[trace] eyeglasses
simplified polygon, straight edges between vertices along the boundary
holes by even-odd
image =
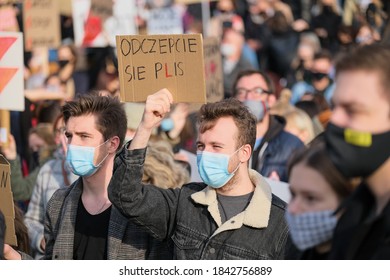
[[[268,90],[264,90],[263,88],[259,87],[254,87],[256,88],[249,89],[241,88],[237,88],[236,91],[236,96],[239,97],[246,97],[247,95],[248,94],[252,92],[253,93],[258,95],[265,94],[271,94],[272,92]]]

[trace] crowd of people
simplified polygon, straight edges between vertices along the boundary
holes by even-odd
[[[223,74],[223,100],[202,105],[196,112],[188,104],[176,103],[170,91],[164,88],[150,94],[144,104],[121,103],[119,99],[119,79],[115,48],[82,48],[74,46],[71,19],[62,17],[62,46],[49,52],[49,65],[41,64],[41,48],[25,54],[25,112],[11,111],[11,130],[7,145],[0,145],[0,153],[10,162],[12,191],[15,205],[15,224],[18,246],[4,244],[5,224],[0,211],[0,259],[190,259],[388,259],[390,255],[390,150],[388,146],[390,139],[390,26],[388,1],[326,0],[221,0],[210,3],[211,15],[210,28],[204,28],[198,4],[185,5],[182,10],[184,32],[201,32],[219,37]],[[280,196],[276,190],[282,186],[290,194],[289,198]],[[137,23],[141,32],[147,22],[139,18]]]

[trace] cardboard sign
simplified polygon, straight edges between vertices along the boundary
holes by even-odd
[[[115,36],[121,34],[136,34],[135,18],[136,14],[135,0],[118,0],[114,1],[100,0],[73,0],[72,5],[74,33],[75,35],[75,45],[83,47],[98,47],[115,46]]]
[[[17,246],[17,241],[15,231],[14,221],[15,217],[14,207],[13,196],[11,189],[10,174],[10,167],[8,161],[0,153],[0,209],[3,214],[5,218],[6,224],[6,228],[5,243],[11,245]]]
[[[163,88],[167,88],[173,94],[174,102],[206,103],[202,35],[200,34],[187,34],[185,35],[148,35],[126,36],[117,36],[117,52],[119,68],[120,87],[121,97],[122,101],[137,102],[142,102],[146,100],[147,96]]]
[[[205,69],[206,91],[207,103],[211,103],[219,101],[223,99],[224,95],[223,85],[222,58],[220,52],[220,45],[219,40],[215,37],[208,37],[203,40],[204,63]],[[196,112],[200,109],[202,104],[191,104],[189,108],[189,112]]]
[[[19,31],[19,27],[16,16],[16,12],[15,8],[11,5],[6,5],[4,6],[0,6],[0,31],[8,31],[17,32]]]
[[[34,48],[39,47],[56,48],[60,46],[61,42],[60,19],[58,0],[25,0],[23,7],[23,17],[25,41],[25,48],[30,51]]]
[[[222,100],[224,96],[223,83],[222,60],[220,49],[220,43],[216,37],[209,37],[204,39],[204,62],[205,66],[206,88],[207,102],[209,103],[216,102]]]
[[[71,16],[72,14],[72,0],[59,0],[59,8],[60,14],[68,16]]]
[[[10,112],[5,110],[0,110],[0,147],[7,148],[9,143],[8,142],[8,137],[10,133]]]
[[[174,6],[169,6],[171,7],[157,8],[150,10],[147,22],[147,32],[149,35],[154,34],[183,34],[183,28],[182,13],[179,8]]]
[[[23,61],[23,48],[22,33],[18,32],[0,32],[0,109],[9,110],[24,111],[24,85],[23,70],[24,66]]]

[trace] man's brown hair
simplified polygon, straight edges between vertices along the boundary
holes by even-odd
[[[237,88],[236,88],[238,83],[241,78],[251,76],[257,74],[261,76],[265,81],[267,85],[268,89],[267,90],[272,93],[270,94],[275,94],[275,87],[273,82],[271,78],[264,72],[260,70],[256,70],[251,69],[247,70],[244,70],[239,73],[236,78],[233,85],[233,96],[236,96],[237,92]]]
[[[202,133],[214,127],[217,120],[223,117],[232,117],[238,129],[238,135],[234,135],[237,140],[237,148],[249,143],[253,151],[254,146],[256,138],[256,124],[257,122],[255,117],[249,110],[249,109],[238,100],[234,98],[230,98],[217,102],[213,103],[209,103],[202,106],[199,112],[198,125],[199,123],[199,132]]]
[[[379,74],[379,80],[385,94],[386,94],[385,98],[390,102],[390,57],[390,47],[388,46],[377,44],[370,45],[365,45],[354,49],[350,52],[338,57],[335,64],[336,73],[336,77],[341,73],[347,71],[366,71],[375,72]]]
[[[96,116],[96,127],[99,132],[102,133],[105,141],[112,137],[118,136],[120,140],[120,144],[118,147],[118,151],[122,146],[124,141],[127,128],[127,120],[124,108],[118,98],[109,96],[103,96],[96,92],[91,92],[91,93],[83,95],[73,101],[67,102],[62,108],[65,124],[67,124],[70,117],[76,117],[88,115],[92,115]]]

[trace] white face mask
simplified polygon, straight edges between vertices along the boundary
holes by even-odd
[[[223,70],[224,74],[230,74],[234,69],[237,64],[237,61],[233,61],[225,60],[223,62]]]
[[[220,50],[222,55],[226,57],[228,57],[235,53],[235,46],[233,44],[225,43],[221,45]]]

